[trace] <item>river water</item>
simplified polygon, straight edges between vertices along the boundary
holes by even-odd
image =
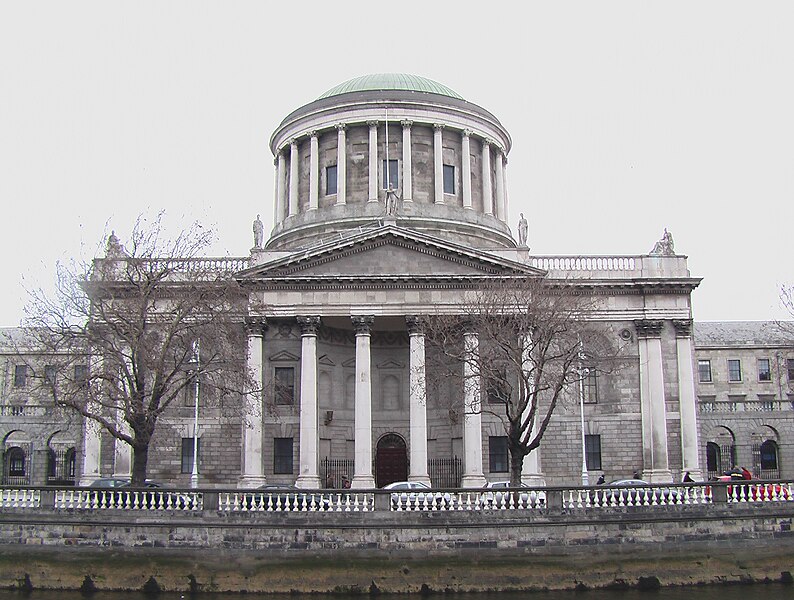
[[[440,594],[428,596],[426,600],[440,600],[445,597],[449,600],[773,600],[794,599],[794,586],[778,584],[755,584],[751,585],[709,586],[666,588],[650,591],[625,590],[619,591],[592,590],[581,592],[538,592],[524,593]],[[88,597],[75,592],[33,590],[29,595],[16,591],[0,590],[0,600],[102,600],[153,600],[153,596],[148,596],[140,592],[98,592]],[[194,600],[318,600],[322,596],[276,595],[247,593],[243,594],[207,594],[196,595]],[[165,593],[158,595],[156,600],[190,600],[189,594]],[[343,595],[328,596],[334,600],[369,600],[369,595],[347,596]],[[406,598],[406,595],[394,596],[380,596],[384,600],[391,598]],[[417,595],[409,598],[421,598]]]

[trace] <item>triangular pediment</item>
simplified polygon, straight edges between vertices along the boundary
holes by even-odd
[[[400,363],[393,360],[388,360],[383,362],[376,365],[377,369],[404,369],[404,364]]]
[[[304,278],[362,277],[417,278],[423,279],[479,277],[491,275],[523,275],[542,274],[542,271],[493,254],[395,226],[385,226],[378,229],[295,253],[272,262],[253,267],[239,274],[240,280],[248,280],[289,277]]]
[[[324,354],[318,358],[318,364],[326,366],[335,366],[335,363],[329,358],[327,354]]]
[[[293,361],[297,361],[301,358],[294,354],[287,351],[280,351],[270,356],[269,360],[273,362],[286,361],[295,362]]]

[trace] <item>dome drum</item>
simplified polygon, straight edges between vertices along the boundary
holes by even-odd
[[[313,244],[313,238],[373,223],[372,219],[393,217],[398,224],[426,231],[443,238],[476,239],[491,247],[515,247],[507,225],[508,204],[505,165],[511,142],[508,133],[490,113],[457,97],[433,93],[382,90],[346,92],[325,97],[298,110],[284,120],[270,141],[276,158],[276,192],[273,230],[267,248],[278,250]],[[390,184],[394,194],[387,194]]]

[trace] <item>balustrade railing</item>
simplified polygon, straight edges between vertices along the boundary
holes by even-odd
[[[790,411],[794,410],[794,403],[789,400],[776,400],[732,400],[722,401],[708,400],[699,402],[699,411],[706,414],[711,413],[766,412]]]
[[[36,509],[110,511],[189,512],[211,511],[222,514],[273,513],[291,513],[418,512],[422,511],[469,512],[529,511],[631,509],[653,510],[668,507],[688,507],[727,504],[775,503],[794,501],[794,481],[753,481],[715,482],[683,484],[651,484],[628,486],[605,485],[538,488],[389,490],[300,490],[293,489],[239,490],[215,490],[121,489],[0,487],[0,509],[24,510]]]

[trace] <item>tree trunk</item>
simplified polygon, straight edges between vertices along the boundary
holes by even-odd
[[[519,487],[522,485],[521,478],[524,457],[521,453],[511,449],[510,454],[510,487]]]
[[[148,443],[144,445],[137,445],[133,446],[132,487],[143,487],[146,481],[149,445]]]

